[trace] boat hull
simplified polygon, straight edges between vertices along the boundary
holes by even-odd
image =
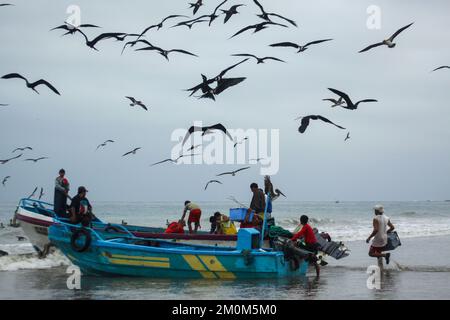
[[[80,268],[83,274],[109,276],[122,276],[166,278],[222,279],[231,280],[245,278],[273,278],[305,275],[308,267],[307,262],[303,261],[297,270],[291,270],[290,263],[286,261],[282,252],[259,250],[253,250],[246,252],[229,247],[199,246],[173,243],[161,240],[155,240],[149,245],[137,245],[134,239],[128,239],[103,240],[93,235],[91,244],[85,252],[77,252],[72,246],[70,239],[72,235],[70,228],[55,224],[50,229],[49,237],[52,243],[58,247],[72,262]]]

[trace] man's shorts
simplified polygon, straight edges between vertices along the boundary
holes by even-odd
[[[371,246],[369,252],[369,254],[375,254],[380,255],[384,251],[385,247],[377,247]]]
[[[188,223],[200,223],[201,211],[200,209],[192,209],[189,214]]]

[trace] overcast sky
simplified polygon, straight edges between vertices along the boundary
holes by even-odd
[[[72,4],[80,5],[82,23],[97,24],[103,28],[86,30],[91,38],[101,32],[139,32],[170,14],[192,15],[186,1],[80,1],[8,0],[16,6],[0,8],[0,75],[17,71],[33,81],[43,78],[51,82],[61,93],[59,97],[42,86],[38,96],[19,80],[0,80],[0,102],[11,105],[0,109],[0,159],[10,158],[13,148],[29,145],[35,148],[23,157],[49,156],[49,160],[34,164],[19,160],[0,166],[0,177],[11,176],[5,188],[0,185],[0,201],[17,201],[38,186],[45,187],[48,200],[52,200],[54,178],[61,167],[66,169],[73,191],[79,184],[88,187],[91,201],[225,200],[230,194],[244,201],[250,200],[249,183],[263,183],[258,164],[235,177],[223,177],[224,185],[212,185],[207,191],[203,190],[205,183],[220,172],[241,167],[237,165],[165,165],[154,167],[149,165],[170,156],[174,142],[170,140],[173,129],[190,127],[195,120],[210,125],[220,122],[231,129],[280,129],[280,170],[271,180],[293,200],[437,200],[450,198],[450,111],[449,100],[450,70],[429,73],[434,67],[450,63],[449,19],[450,5],[449,1],[335,0],[323,1],[261,0],[266,9],[296,20],[298,28],[271,28],[256,34],[246,33],[228,40],[240,28],[261,21],[255,15],[259,11],[250,0],[230,0],[224,7],[239,3],[248,4],[224,26],[222,16],[210,28],[205,24],[196,25],[190,32],[187,28],[167,28],[147,33],[147,40],[164,48],[182,48],[198,54],[199,58],[173,54],[169,63],[155,52],[135,52],[131,49],[120,55],[123,43],[112,40],[98,43],[99,53],[87,48],[81,35],[61,37],[62,31],[48,31],[66,20],[66,7]],[[192,99],[182,90],[201,82],[200,73],[212,76],[240,60],[229,55],[243,52],[274,56],[286,60],[285,64],[270,61],[260,66],[251,60],[229,73],[234,77],[246,76],[248,80],[216,97],[217,101]],[[321,99],[331,97],[329,86],[349,93],[353,99],[376,98],[380,103],[362,104],[356,112],[331,107]],[[299,134],[296,116],[320,114],[345,127],[346,131],[321,123],[313,123],[304,135]],[[381,47],[363,54],[356,53],[369,44],[380,41],[411,21],[416,23],[398,37],[396,49]],[[331,42],[315,46],[300,55],[290,48],[270,48],[269,44],[283,41],[302,42],[333,37]],[[367,9],[372,4],[381,8],[381,30],[367,29]],[[149,112],[128,107],[127,94],[142,99],[150,108]],[[219,1],[207,0],[197,15],[211,13]],[[135,156],[124,158],[120,156],[134,147],[144,148]],[[95,152],[96,146],[108,138],[117,142]],[[352,140],[343,143],[348,130]]]

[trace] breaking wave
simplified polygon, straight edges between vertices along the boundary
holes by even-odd
[[[0,271],[16,271],[20,270],[41,269],[48,269],[63,266],[67,266],[71,264],[69,260],[61,253],[58,251],[53,252],[55,253],[50,254],[44,259],[38,258],[37,254],[31,254],[9,255],[0,257]]]

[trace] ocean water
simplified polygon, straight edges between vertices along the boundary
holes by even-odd
[[[376,202],[293,202],[280,199],[274,202],[273,214],[277,224],[292,231],[298,225],[300,215],[305,214],[309,216],[311,225],[329,233],[337,240],[341,241],[364,240],[370,232],[373,213],[372,209]],[[383,202],[386,213],[397,228],[402,237],[418,237],[438,235],[450,235],[450,202],[411,201],[409,202]],[[94,211],[99,218],[105,221],[119,223],[123,220],[131,224],[161,227],[165,226],[167,221],[177,221],[181,216],[184,203],[156,202],[99,202],[93,203]],[[238,206],[230,200],[223,202],[198,202],[203,211],[201,223],[204,231],[209,231],[209,217],[217,211],[227,214],[230,208]],[[12,216],[16,207],[17,203],[1,203],[0,208],[0,222],[6,224]]]
[[[450,299],[450,202],[384,202],[386,213],[395,225],[403,243],[393,254],[393,260],[383,277],[381,290],[369,290],[366,285],[368,266],[375,264],[375,260],[367,255],[368,245],[363,241],[371,231],[372,209],[376,202],[290,202],[281,200],[275,202],[273,215],[279,225],[292,230],[297,226],[300,214],[309,214],[313,226],[330,233],[335,240],[344,241],[352,251],[350,257],[337,261],[328,257],[329,266],[322,268],[322,277],[317,281],[312,273],[303,278],[260,281],[181,280],[97,277],[82,276],[82,290],[76,291],[67,289],[66,282],[68,276],[66,270],[70,263],[61,253],[57,252],[42,260],[35,255],[31,246],[27,241],[19,241],[17,237],[23,235],[21,228],[0,228],[0,249],[11,254],[0,258],[0,299],[193,299],[383,299]],[[93,203],[96,214],[103,220],[119,223],[124,220],[131,224],[155,226],[164,226],[166,222],[179,219],[183,203],[125,203],[121,202],[105,203]],[[205,230],[209,230],[208,217],[216,211],[226,212],[236,204],[228,202],[199,202],[203,209],[202,225]],[[15,203],[1,203],[0,208],[0,221],[6,225],[15,210]]]

